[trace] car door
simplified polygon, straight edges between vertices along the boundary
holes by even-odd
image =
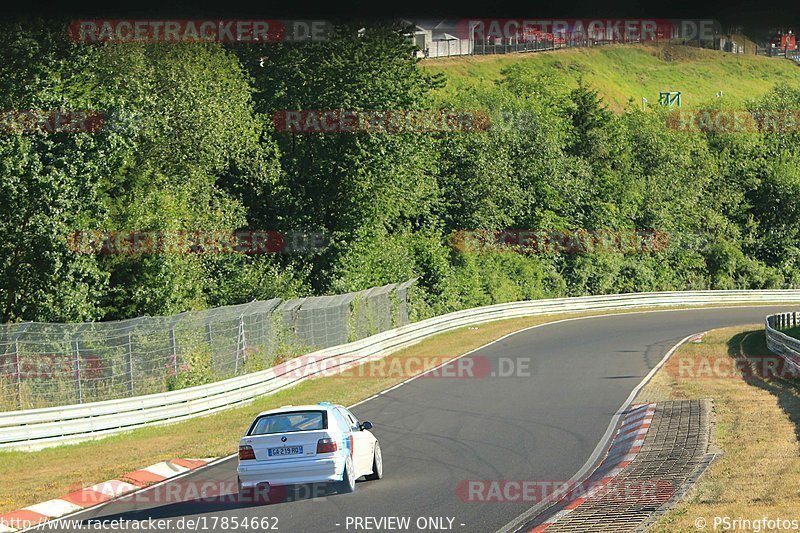
[[[341,434],[342,440],[340,444],[342,449],[347,451],[353,461],[353,465],[357,470],[356,459],[353,453],[353,442],[352,431],[350,427],[350,422],[340,408],[334,408],[332,411],[333,418]]]
[[[353,440],[353,451],[355,467],[359,476],[368,474],[372,472],[372,467],[374,452],[375,439],[369,431],[362,430],[356,417],[347,409],[341,407],[341,412],[349,424],[352,432]]]

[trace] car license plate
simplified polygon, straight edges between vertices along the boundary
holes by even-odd
[[[268,449],[268,456],[272,457],[273,456],[302,455],[303,451],[303,446],[285,446],[287,447],[273,448]]]

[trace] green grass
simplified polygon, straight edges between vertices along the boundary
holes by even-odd
[[[580,76],[598,90],[613,109],[620,111],[631,97],[637,105],[641,105],[641,98],[645,96],[651,106],[657,105],[659,91],[681,91],[683,108],[690,108],[714,99],[717,92],[722,91],[724,100],[735,105],[743,103],[746,99],[758,97],[781,81],[800,88],[800,68],[790,60],[749,55],[739,55],[675,45],[618,45],[593,48],[583,48],[535,53],[445,58],[421,61],[423,68],[433,73],[443,73],[448,81],[447,86],[440,90],[444,98],[466,87],[493,83],[502,77],[501,71],[512,64],[525,63],[537,72],[551,72],[568,87],[576,86]]]
[[[784,330],[782,330],[783,333],[792,337],[800,339],[800,327],[795,327],[797,328],[792,328]]]
[[[701,478],[690,495],[660,519],[650,530],[661,533],[700,531],[694,525],[700,516],[708,522],[708,531],[724,529],[712,527],[713,517],[737,517],[754,521],[762,518],[797,517],[800,512],[800,462],[798,437],[800,433],[800,385],[797,380],[781,380],[755,375],[740,376],[727,373],[680,374],[680,366],[697,369],[719,360],[758,359],[769,354],[762,324],[709,331],[700,344],[690,343],[683,345],[656,374],[639,395],[650,401],[713,398],[715,414],[715,443],[725,452]]]

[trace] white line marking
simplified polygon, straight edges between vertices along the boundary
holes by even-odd
[[[696,334],[692,334],[685,337],[670,349],[659,362],[631,392],[629,396],[613,416],[605,433],[589,458],[575,475],[567,483],[575,483],[585,480],[590,469],[599,465],[600,456],[608,450],[607,446],[617,425],[641,389],[645,386],[672,355],[680,347]],[[533,506],[498,530],[498,533],[507,533],[518,530],[522,526],[552,504],[552,502],[542,502]]]

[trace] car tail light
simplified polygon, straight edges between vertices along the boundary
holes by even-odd
[[[238,458],[240,460],[254,460],[256,459],[253,448],[248,445],[244,445],[239,447]]]
[[[316,454],[324,453],[337,452],[338,448],[336,441],[330,438],[323,438],[318,441],[317,445]]]

